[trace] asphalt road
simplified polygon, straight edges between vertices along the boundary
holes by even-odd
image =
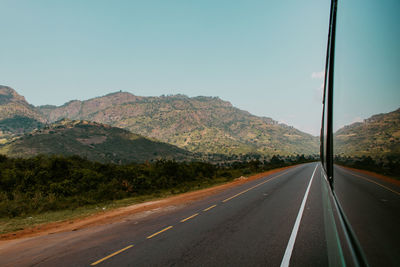
[[[346,169],[342,167],[336,166],[334,175],[335,179],[335,192],[354,231],[365,254],[370,266],[400,266],[400,187],[368,175]]]
[[[167,208],[164,212],[141,217],[131,217],[119,223],[71,232],[62,233],[21,240],[5,247],[0,245],[0,266],[182,266],[288,266],[328,266],[332,262],[332,248],[329,244],[330,235],[327,229],[327,215],[324,211],[324,182],[320,165],[315,162],[294,167],[238,186],[187,205]],[[390,191],[387,202],[382,202],[380,196],[375,201],[389,205],[396,204],[387,211],[378,211],[393,221],[390,227],[397,224],[393,238],[399,240],[398,233],[399,196]],[[362,200],[369,191],[363,192],[363,187],[371,187],[371,192],[380,191],[383,187],[357,177],[356,186]],[[347,187],[345,178],[337,182],[337,188]],[[379,232],[376,237],[385,243],[387,238]],[[343,205],[347,210],[362,205],[353,203],[350,207]],[[344,200],[352,197],[345,194],[338,194]],[[363,227],[359,235],[366,235]],[[29,246],[40,241],[40,246]],[[398,246],[394,245],[394,252],[398,251]],[[372,203],[375,196],[368,197]],[[394,258],[394,267],[399,259]],[[375,208],[380,209],[378,203]]]

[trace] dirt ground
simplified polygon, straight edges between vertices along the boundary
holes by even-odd
[[[257,174],[244,179],[243,177],[235,179],[234,181],[224,184],[196,191],[185,193],[159,200],[146,202],[99,213],[86,217],[77,219],[54,222],[39,225],[31,228],[27,228],[19,231],[4,234],[0,235],[0,242],[3,243],[8,240],[12,240],[17,239],[45,235],[69,231],[74,231],[89,227],[113,223],[117,222],[130,215],[151,210],[158,209],[173,205],[186,204],[217,193],[229,188],[246,183],[246,182],[258,179],[275,173],[291,167],[284,167]]]

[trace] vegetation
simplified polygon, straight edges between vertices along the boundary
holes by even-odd
[[[136,134],[131,133],[126,130],[93,122],[81,121],[62,120],[53,124],[44,126],[39,129],[32,132],[10,142],[0,146],[0,152],[9,156],[16,157],[31,157],[39,154],[54,155],[54,154],[67,156],[78,155],[85,157],[90,160],[108,163],[114,163],[143,162],[147,160],[154,160],[162,158],[167,159],[174,159],[179,161],[186,160],[191,160],[193,157],[191,153],[172,145],[152,140]]]
[[[21,134],[30,132],[36,129],[41,129],[44,125],[44,124],[34,119],[28,117],[22,116],[18,116],[18,115],[11,118],[8,118],[0,121],[0,130],[4,133],[8,133]]]
[[[161,194],[167,192],[174,194],[208,186],[217,183],[226,182],[242,175],[247,175],[279,167],[316,160],[314,158],[301,156],[291,157],[273,156],[270,161],[264,161],[254,160],[246,162],[236,162],[224,165],[216,165],[200,162],[180,162],[161,160],[151,163],[133,163],[125,165],[105,164],[94,162],[75,156],[68,157],[58,156],[38,156],[26,159],[16,158],[9,158],[0,154],[0,218],[9,218],[33,215],[50,211],[67,210],[73,210],[84,206],[105,203],[115,200],[127,198]]]
[[[383,156],[379,158],[373,158],[370,156],[353,157],[347,156],[335,156],[334,162],[337,164],[354,168],[359,169],[367,170],[385,175],[390,176],[397,179],[400,179],[400,156],[394,156],[388,155],[390,156]]]

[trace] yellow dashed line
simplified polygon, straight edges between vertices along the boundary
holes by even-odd
[[[259,185],[254,186],[239,193],[235,195],[224,200],[222,201],[225,202],[226,202],[238,196],[240,196],[240,195],[245,193],[251,190],[260,185],[262,184],[257,184]]]
[[[170,229],[174,227],[172,226],[168,226],[170,227],[167,227],[162,230],[151,235],[146,238],[149,239],[157,235]]]
[[[225,202],[224,203],[230,200],[247,192],[261,185],[271,181],[287,173],[288,172],[285,172],[281,174],[277,176],[276,176],[273,178],[260,183],[239,193],[224,200],[221,202]]]
[[[134,246],[132,245],[130,245],[126,247],[109,255],[97,261],[92,263],[91,266],[94,266],[114,256]]]
[[[206,211],[204,212],[208,211],[217,206],[218,205],[213,205],[203,210],[204,211]]]
[[[266,181],[260,183],[237,194],[222,201],[222,202],[226,202],[236,197],[253,189],[263,184],[273,180],[287,173],[288,172],[286,172]],[[126,247],[107,256],[97,261],[92,263],[91,266],[94,266],[128,249],[133,247],[135,245],[130,245]],[[147,237],[147,239],[150,239],[172,228],[173,228],[173,226],[169,226]],[[199,215],[199,213],[196,213],[186,218],[181,220],[182,223],[195,217]],[[205,212],[210,210],[216,207],[218,205],[216,204],[215,204],[203,210]],[[392,191],[394,191],[388,188],[386,188]]]
[[[198,214],[199,216],[199,213],[195,213],[197,214],[194,214],[186,218],[181,220],[180,222],[182,223],[197,216]]]

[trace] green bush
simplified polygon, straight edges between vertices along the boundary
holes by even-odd
[[[233,179],[242,175],[246,175],[296,163],[296,160],[274,156],[269,162],[256,160],[217,165],[203,162],[180,162],[161,160],[152,163],[120,165],[114,164],[103,164],[86,160],[77,156],[68,157],[58,156],[38,156],[26,159],[16,158],[9,158],[0,154],[0,217],[13,217],[65,209],[74,209],[84,205],[93,204],[142,195],[156,195],[166,191],[175,193],[184,192],[194,189]]]

